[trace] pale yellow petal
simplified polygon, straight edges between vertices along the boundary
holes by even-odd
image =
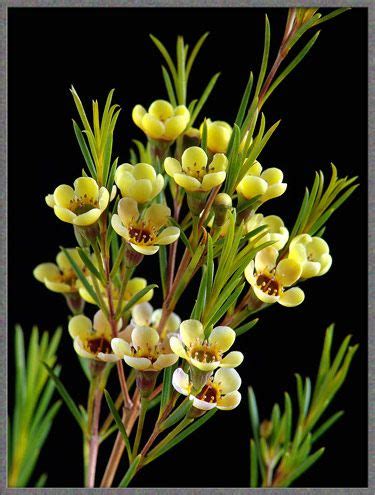
[[[180,234],[180,230],[178,227],[173,226],[169,227],[168,227],[161,232],[157,237],[155,242],[159,245],[165,245],[170,244],[174,242],[178,239]]]
[[[173,141],[181,134],[182,134],[186,127],[187,123],[185,117],[181,116],[174,116],[172,117],[167,119],[165,123],[165,133],[164,137],[166,140]]]
[[[176,183],[187,191],[192,192],[199,191],[201,188],[201,182],[197,179],[194,177],[192,177],[183,173],[176,173],[173,177]]]
[[[153,364],[153,368],[158,371],[173,365],[174,364],[178,361],[178,357],[177,355],[173,353],[168,353],[170,354],[160,354],[156,360]]]
[[[156,174],[155,170],[153,166],[149,164],[141,162],[137,164],[133,167],[132,174],[136,180],[142,179],[148,179],[151,181],[155,180],[156,176]]]
[[[159,249],[159,246],[145,246],[139,245],[132,243],[130,243],[133,249],[141,254],[146,255],[152,255],[157,253]]]
[[[132,113],[132,118],[134,122],[138,127],[142,128],[142,119],[146,113],[146,111],[144,107],[138,104],[133,108]]]
[[[55,204],[54,208],[54,212],[57,217],[61,220],[68,223],[73,223],[75,218],[77,217],[77,215],[68,209]]]
[[[74,182],[74,188],[76,196],[83,198],[85,197],[90,198],[97,200],[99,196],[99,188],[97,182],[93,178],[89,177],[78,177]]]
[[[179,161],[175,158],[167,157],[164,161],[164,166],[165,172],[169,175],[173,177],[175,173],[181,173],[182,171],[181,165]]]
[[[71,292],[71,286],[65,283],[59,282],[54,282],[50,280],[46,279],[45,280],[45,286],[50,290],[54,292],[61,293],[66,293]]]
[[[189,319],[182,322],[180,326],[180,332],[181,338],[184,344],[188,347],[197,340],[201,341],[204,337],[203,326],[201,322],[197,320],[193,319]]]
[[[213,409],[216,407],[216,403],[212,402],[209,402],[199,399],[196,397],[192,395],[190,395],[190,399],[193,400],[193,406],[198,409],[206,411],[209,410]]]
[[[151,361],[147,358],[141,357],[136,357],[125,355],[124,356],[124,361],[131,367],[138,370],[143,371],[150,369],[152,365]]]
[[[298,287],[294,287],[290,289],[289,289],[282,294],[278,302],[282,305],[288,307],[292,307],[296,306],[300,304],[304,301],[305,296],[303,291]]]
[[[274,184],[281,183],[283,179],[283,174],[281,170],[277,168],[273,167],[272,167],[265,170],[261,173],[261,178],[262,178],[268,182],[268,184],[272,185]]]
[[[172,214],[170,208],[165,205],[161,204],[154,203],[145,211],[144,218],[145,222],[150,224],[158,229],[167,223],[167,219]]]
[[[58,186],[55,190],[53,195],[54,197],[54,201],[56,205],[65,208],[69,208],[71,202],[74,198],[75,197],[73,188],[71,186],[63,184],[63,185]]]
[[[233,329],[227,326],[219,326],[214,328],[208,338],[209,343],[215,345],[218,349],[218,350],[222,352],[226,352],[233,344],[236,338],[236,334]]]
[[[222,394],[227,394],[234,391],[239,389],[241,385],[241,377],[235,369],[231,368],[220,368],[215,372],[214,379],[214,383],[218,384],[220,388]]]
[[[204,191],[208,191],[215,187],[216,187],[224,182],[226,177],[226,172],[222,171],[218,172],[210,173],[207,174],[203,177],[201,189]]]
[[[155,100],[150,106],[148,110],[148,113],[152,115],[158,119],[164,121],[169,118],[173,116],[174,112],[172,105],[167,101],[166,100],[158,99],[160,100]]]
[[[118,208],[118,213],[124,226],[126,226],[130,223],[134,222],[139,216],[139,212],[138,208],[137,203],[133,198],[127,197],[123,198],[119,201]]]
[[[232,351],[226,355],[221,361],[220,363],[220,367],[230,368],[234,368],[240,365],[243,361],[244,357],[242,353],[238,351]]]
[[[137,326],[133,329],[132,336],[132,342],[134,347],[147,350],[148,348],[152,349],[158,344],[159,340],[159,336],[158,332],[154,329],[150,327],[146,326]]]
[[[255,257],[255,268],[257,273],[261,273],[264,271],[271,271],[275,267],[277,259],[279,254],[277,250],[272,246],[268,246],[257,253]]]
[[[115,214],[113,214],[111,218],[111,224],[116,233],[120,236],[127,240],[129,240],[129,232],[127,228],[123,225],[119,215]]]
[[[220,410],[231,410],[235,408],[240,404],[241,400],[241,396],[240,392],[236,391],[230,393],[225,395],[218,400],[217,407]]]
[[[76,315],[78,316],[73,316],[69,322],[68,327],[68,331],[72,338],[79,336],[83,340],[92,333],[92,323],[90,319],[84,315]]]
[[[111,341],[111,347],[114,353],[117,357],[122,358],[126,355],[127,355],[131,356],[132,354],[131,348],[128,342],[127,343],[124,339],[116,337],[118,338],[113,338]]]
[[[33,272],[34,277],[40,282],[44,283],[46,278],[47,279],[54,281],[59,279],[60,277],[60,271],[57,265],[53,263],[44,263],[37,265]]]
[[[188,356],[180,339],[174,336],[172,336],[169,342],[171,350],[178,356],[186,360]]]
[[[177,368],[174,372],[172,378],[172,384],[176,391],[186,396],[189,395],[190,389],[190,383],[188,374],[184,372],[182,368]]]
[[[93,320],[93,327],[96,332],[98,335],[102,335],[108,338],[112,337],[112,332],[111,327],[105,315],[102,310],[100,310],[95,313]]]
[[[73,221],[74,225],[83,226],[89,226],[95,223],[99,218],[102,213],[102,211],[98,208],[94,208],[84,213],[75,217]]]
[[[142,128],[147,135],[156,140],[162,138],[165,132],[165,127],[163,123],[154,116],[146,112],[142,119]]]
[[[302,268],[301,264],[292,259],[283,259],[277,265],[275,274],[276,278],[281,284],[283,286],[289,286],[295,283],[300,277],[302,272]]]
[[[99,209],[103,211],[104,210],[106,209],[109,203],[110,199],[109,191],[104,187],[101,187],[99,191],[98,201]],[[112,196],[112,191],[111,194]]]
[[[268,186],[267,182],[259,177],[251,175],[246,175],[237,186],[237,191],[241,194],[247,199],[250,199],[256,196],[260,195],[264,195],[267,190]]]
[[[147,302],[142,302],[144,303],[137,304],[133,307],[131,311],[132,317],[136,325],[141,326],[149,326],[151,323],[151,321],[153,313],[153,308],[151,304]]]

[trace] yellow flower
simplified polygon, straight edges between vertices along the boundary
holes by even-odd
[[[157,372],[176,363],[179,357],[169,350],[160,339],[158,332],[153,328],[146,326],[140,326],[136,325],[132,330],[130,343],[121,338],[116,338],[112,339],[111,344],[113,351],[119,358],[123,358],[128,365],[140,371],[152,371]]]
[[[156,100],[149,106],[148,113],[142,105],[136,105],[133,110],[132,117],[135,124],[142,129],[145,134],[152,139],[166,141],[174,141],[177,137],[183,133],[190,119],[190,114],[188,110],[184,105],[180,105],[174,108],[170,103],[164,100]]]
[[[223,183],[226,177],[226,170],[228,162],[227,158],[224,154],[220,153],[215,154],[210,164],[208,165],[208,158],[204,150],[199,147],[194,146],[185,150],[181,159],[181,163],[176,159],[169,157],[165,159],[164,166],[166,173],[172,177],[179,186],[183,187],[186,191],[193,192],[208,192],[213,188]]]
[[[211,121],[210,119],[206,119],[207,131],[207,148],[213,153],[226,153],[227,149],[231,136],[232,132],[232,128],[227,122],[221,121]],[[200,133],[202,138],[204,124],[203,122],[200,127]]]
[[[188,374],[184,372],[180,367],[173,372],[172,383],[175,390],[184,395],[189,397],[193,402],[193,407],[202,410],[209,410],[215,408],[222,410],[231,410],[238,406],[241,400],[241,395],[238,391],[241,385],[241,380],[240,376],[234,368],[219,368],[203,387],[199,393],[191,393],[193,386],[189,379]]]
[[[128,281],[126,288],[124,293],[123,302],[127,302],[131,300],[137,293],[144,289],[147,285],[146,279],[138,277],[134,277]],[[95,300],[91,296],[84,286],[79,282],[79,293],[82,298],[87,302],[92,304],[96,304]],[[112,290],[112,298],[114,306],[117,307],[119,300],[119,291],[116,286],[112,285],[111,292]],[[145,302],[150,300],[153,296],[154,291],[152,289],[145,294],[138,302]],[[100,284],[99,286],[101,294],[105,302],[108,304],[107,294],[106,287]],[[91,281],[88,277],[88,281],[91,286]]]
[[[248,200],[249,200],[256,196],[261,195],[260,202],[263,203],[268,200],[281,196],[286,191],[287,184],[282,182],[283,178],[283,174],[280,169],[272,167],[262,171],[262,167],[259,162],[255,161],[250,167],[245,175],[237,186],[237,192],[239,193]]]
[[[154,310],[151,304],[147,302],[143,302],[134,306],[131,311],[132,316],[132,320],[128,326],[128,332],[136,326],[146,326],[154,328],[156,330],[158,330],[158,326],[161,318],[162,313],[162,309],[158,309]],[[177,332],[181,322],[180,317],[176,313],[172,312],[169,316],[165,324],[164,329],[167,335]]]
[[[236,351],[232,351],[223,358],[223,354],[233,345],[236,335],[234,331],[230,327],[224,326],[219,326],[213,329],[206,341],[202,323],[197,320],[191,319],[182,322],[180,326],[180,338],[172,336],[170,340],[170,344],[172,351],[188,362],[188,363],[202,371],[212,371],[219,367],[235,368],[243,362],[243,353]]]
[[[126,162],[118,167],[115,174],[115,181],[121,192],[122,196],[131,197],[139,203],[145,203],[151,200],[160,193],[164,185],[164,177],[160,174],[156,174],[154,167],[152,165],[145,163],[139,163],[134,166]]]
[[[119,358],[112,352],[111,347],[112,330],[108,321],[100,309],[94,316],[93,323],[89,318],[84,315],[79,315],[72,317],[69,323],[68,329],[71,336],[74,340],[74,348],[78,355],[85,358],[109,362],[117,361]],[[121,319],[118,323],[118,329],[122,324]]]
[[[312,237],[307,234],[301,234],[292,239],[289,248],[288,258],[295,260],[302,265],[302,271],[301,278],[305,279],[323,275],[328,272],[332,264],[332,258],[329,252],[329,247],[326,241],[319,237]]]
[[[85,177],[78,177],[74,183],[74,188],[64,184],[57,187],[52,195],[45,197],[47,205],[53,208],[56,215],[60,220],[79,226],[89,226],[95,223],[103,212],[107,207],[109,202],[109,191],[104,187],[100,188],[93,178]]]
[[[142,254],[149,255],[155,254],[159,249],[159,245],[171,244],[177,240],[180,234],[180,230],[175,226],[166,227],[171,212],[167,206],[160,204],[153,204],[144,210],[140,216],[136,201],[132,198],[123,198],[119,201],[118,208],[118,214],[112,215],[112,226],[116,232],[128,242],[130,243],[134,250]]]
[[[60,293],[73,293],[78,292],[77,281],[77,277],[69,261],[64,252],[59,252],[56,258],[56,264],[52,263],[43,263],[38,265],[33,272],[35,278],[39,281],[45,284],[45,285],[49,290]],[[74,248],[67,249],[67,250],[78,266],[85,272],[85,267],[76,249]]]
[[[302,303],[304,299],[304,293],[300,288],[295,287],[285,290],[285,287],[291,286],[300,278],[302,271],[301,265],[292,259],[284,259],[277,263],[277,259],[279,255],[278,251],[274,247],[270,246],[258,252],[255,257],[255,263],[253,259],[245,269],[245,277],[252,287],[255,294],[261,301],[269,304],[277,302],[284,306],[291,307],[296,306]]]
[[[254,214],[246,223],[246,229],[248,233],[263,225],[267,226],[266,234],[264,234],[265,231],[260,232],[259,235],[251,239],[251,241],[255,247],[257,247],[265,242],[274,241],[273,247],[278,250],[281,250],[287,243],[289,236],[288,229],[284,225],[283,219],[275,215],[264,216],[261,214]],[[257,240],[258,236],[260,240]]]

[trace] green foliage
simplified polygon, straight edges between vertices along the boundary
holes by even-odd
[[[270,420],[266,420],[260,423],[258,409],[254,392],[250,386],[249,391],[249,407],[251,424],[254,438],[251,442],[251,462],[250,466],[251,476],[250,487],[258,486],[258,476],[261,476],[261,487],[285,487],[289,486],[318,460],[324,451],[324,447],[312,452],[313,444],[343,415],[342,411],[336,413],[317,427],[317,424],[325,411],[344,382],[354,355],[359,345],[349,346],[350,336],[346,337],[332,360],[331,353],[334,326],[330,325],[326,332],[317,378],[313,390],[309,377],[303,381],[300,375],[296,373],[297,389],[297,413],[293,418],[293,407],[289,394],[285,392],[284,401],[284,408],[282,412],[278,404],[274,405]]]
[[[61,328],[58,328],[50,339],[47,331],[40,335],[38,328],[33,326],[26,354],[24,339],[24,332],[18,324],[15,329],[15,404],[12,417],[9,422],[8,448],[9,446],[8,482],[10,487],[23,487],[27,486],[35,468],[41,450],[51,429],[54,419],[61,405],[61,401],[52,402],[55,385],[42,365],[43,361],[47,362],[58,377],[61,368],[56,364],[56,353],[61,337]],[[41,486],[45,483],[46,475],[44,474],[38,479],[37,486]]]

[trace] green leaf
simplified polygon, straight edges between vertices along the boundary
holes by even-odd
[[[202,274],[199,288],[197,298],[190,317],[191,319],[200,320],[202,315],[206,300],[207,277],[207,267],[204,265],[202,268]]]
[[[257,195],[257,196],[245,201],[237,206],[236,211],[237,209],[237,214],[241,213],[241,212],[249,209],[257,203],[261,197],[261,195]],[[267,227],[262,227],[265,228]]]
[[[245,283],[243,283],[230,295],[226,301],[213,315],[205,325],[206,327],[211,325],[215,325],[224,315],[227,311],[231,305],[235,303],[242,291],[245,286]]]
[[[207,121],[205,117],[203,124],[202,137],[200,146],[206,154],[207,152]]]
[[[177,107],[177,103],[175,95],[170,77],[168,73],[168,72],[164,66],[162,66],[162,73],[167,92],[169,100],[173,107]]]
[[[351,9],[350,7],[343,7],[345,8],[340,8],[335,10],[324,16],[316,22],[315,22],[314,26],[316,26],[333,18]]]
[[[84,427],[85,428],[82,416],[78,408],[65,387],[53,369],[48,366],[44,361],[43,363],[48,373],[54,382],[56,387],[67,406],[73,416],[76,420],[81,429],[84,431]]]
[[[105,284],[105,281],[102,276],[93,263],[90,258],[82,248],[78,247],[77,250],[80,257],[83,262],[89,271],[103,284]]]
[[[257,449],[255,443],[253,439],[251,439],[250,442],[250,487],[257,487],[258,485],[258,470],[257,453]]]
[[[317,430],[313,432],[311,440],[312,443],[316,442],[335,422],[344,415],[344,411],[340,411],[338,412],[334,414],[320,426]]]
[[[252,87],[253,85],[253,74],[254,73],[250,72],[249,78],[243,95],[237,115],[235,120],[235,124],[240,128],[241,128],[250,96]]]
[[[177,80],[178,80],[176,68],[167,50],[163,44],[163,43],[154,36],[151,33],[149,36],[159,50],[166,62],[174,80],[176,87],[177,85]]]
[[[291,472],[291,473],[283,482],[281,486],[286,487],[288,486],[299,477],[308,469],[321,457],[324,452],[325,448],[321,448],[313,454],[308,457],[301,465]]]
[[[267,68],[269,55],[270,41],[270,25],[267,14],[265,17],[265,27],[264,46],[262,59],[261,66],[258,79],[257,84],[255,91],[255,95],[258,96],[260,92],[263,83]]]
[[[180,229],[180,237],[185,246],[189,251],[192,254],[190,255],[194,255],[194,252],[192,247],[184,231],[176,220],[172,217],[169,218],[170,223]]]
[[[195,107],[188,126],[191,127],[194,123],[204,105],[213,89],[216,83],[218,78],[220,75],[220,73],[216,73],[211,79],[205,89],[203,93]]]
[[[140,453],[139,455],[135,457],[128,469],[125,475],[118,486],[123,488],[127,487],[136,473],[139,465],[142,459],[143,459],[141,455]]]
[[[100,307],[99,301],[96,293],[78,265],[70,254],[67,249],[61,247],[61,249],[64,253],[72,266],[73,269],[75,273],[87,291],[93,299],[98,306]]]
[[[239,327],[235,328],[234,329],[235,332],[237,336],[241,335],[245,333],[251,329],[258,323],[259,319],[260,318],[257,318]]]
[[[162,413],[167,405],[170,399],[172,388],[172,377],[173,373],[177,366],[177,364],[174,365],[166,368],[165,367],[163,374],[163,385],[161,395],[160,409],[159,418]]]
[[[129,310],[146,294],[151,290],[155,288],[159,288],[157,284],[150,284],[140,291],[133,296],[121,310],[121,314],[122,314]]]
[[[97,177],[95,165],[93,161],[89,150],[87,146],[82,132],[76,122],[73,119],[73,126],[76,137],[82,153],[89,171],[90,175],[97,181]]]
[[[112,399],[108,391],[104,389],[104,394],[109,408],[114,419],[118,429],[123,439],[128,453],[129,459],[132,459],[132,454],[130,442],[124,426],[120,416]]]
[[[36,488],[41,488],[45,486],[47,479],[47,474],[45,473],[43,473],[38,479],[35,485]]]
[[[293,71],[296,66],[300,63],[310,50],[315,43],[321,31],[318,31],[310,40],[292,61],[281,73],[276,79],[270,87],[264,97],[263,102],[264,103],[281,82],[286,78],[289,73]]]
[[[188,80],[192,67],[197,56],[202,46],[209,34],[209,32],[205,32],[199,39],[193,49],[189,57],[186,67],[186,80]]]
[[[192,406],[192,401],[187,398],[186,398],[173,413],[169,415],[167,419],[161,423],[160,427],[162,431],[163,431],[169,428],[181,420],[188,413]]]

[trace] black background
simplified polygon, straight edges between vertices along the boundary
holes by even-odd
[[[328,447],[321,460],[298,481],[298,486],[367,486],[367,339],[366,326],[367,276],[366,227],[367,169],[366,165],[367,135],[367,9],[354,9],[323,26],[320,38],[302,63],[275,92],[264,108],[269,126],[281,117],[283,122],[259,159],[264,166],[279,166],[284,172],[288,187],[285,196],[268,203],[263,212],[280,214],[291,228],[306,186],[311,184],[314,170],[321,169],[328,175],[331,160],[337,165],[341,176],[360,175],[361,187],[331,220],[325,236],[330,245],[334,260],[332,268],[327,275],[305,283],[306,300],[300,307],[288,309],[275,305],[263,315],[257,327],[236,342],[246,356],[240,370],[244,400],[233,412],[221,412],[201,430],[140,473],[133,482],[133,486],[247,486],[249,477],[249,443],[250,431],[245,394],[248,383],[254,385],[262,417],[267,417],[274,401],[281,401],[285,390],[294,393],[294,372],[314,377],[325,329],[332,321],[336,322],[335,346],[350,332],[360,347],[345,386],[338,394],[330,411],[345,409],[345,415],[319,443]],[[53,261],[59,245],[75,245],[71,226],[58,221],[44,202],[44,196],[61,183],[71,184],[80,174],[84,164],[72,129],[71,118],[78,119],[68,88],[73,83],[88,109],[91,99],[98,98],[102,105],[108,90],[116,88],[114,100],[123,108],[118,122],[114,152],[120,156],[120,163],[127,161],[131,138],[144,138],[131,121],[131,108],[138,103],[148,106],[153,99],[166,97],[160,70],[160,57],[148,36],[150,32],[160,38],[170,50],[174,48],[176,35],[183,34],[190,47],[206,30],[211,33],[192,72],[189,99],[199,97],[212,74],[220,70],[222,74],[203,116],[233,122],[250,69],[258,70],[262,52],[265,9],[75,9],[9,9],[9,312],[10,352],[14,324],[19,321],[28,335],[34,323],[51,331],[60,324],[66,327],[67,315],[64,299],[33,279],[31,269],[40,262]],[[63,407],[41,456],[36,475],[48,471],[48,486],[82,486],[81,435],[71,415]],[[75,356],[66,330],[59,351],[59,359],[63,366],[62,379],[76,400],[85,404],[86,382]],[[268,9],[272,35],[271,60],[275,55],[286,17],[286,9]],[[157,256],[148,258],[143,271],[149,282],[157,280]],[[177,310],[183,318],[188,317],[195,290],[194,284]],[[113,440],[107,440],[100,450],[100,460],[108,456]],[[99,475],[103,473],[104,463],[99,460]],[[10,358],[10,383],[13,375],[13,363]],[[161,297],[157,295],[152,303],[157,306]]]

